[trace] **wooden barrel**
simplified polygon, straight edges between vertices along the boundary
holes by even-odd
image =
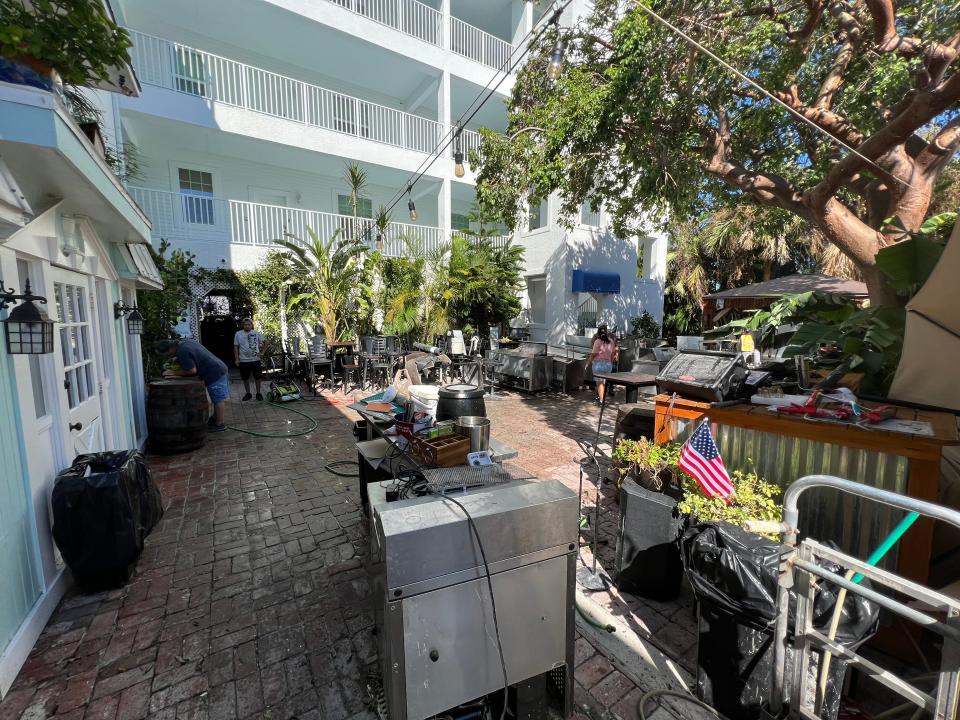
[[[203,446],[207,437],[208,401],[205,385],[201,381],[169,379],[149,382],[146,415],[150,451],[157,454],[175,454],[192,451]]]

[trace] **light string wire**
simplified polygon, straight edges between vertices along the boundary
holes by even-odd
[[[464,127],[492,97],[503,82],[529,53],[532,47],[552,25],[558,21],[561,14],[573,0],[565,0],[557,8],[543,15],[538,23],[525,36],[504,62],[496,69],[494,74],[456,122],[452,123],[428,156],[408,178],[395,193],[386,209],[388,215],[403,198],[408,193],[412,201],[412,188],[444,154]],[[359,241],[368,232],[369,227],[355,235],[354,242]],[[514,56],[519,48],[523,49],[514,60]],[[491,84],[499,76],[499,80],[491,88]],[[528,41],[534,33],[538,35]],[[544,24],[543,18],[549,18]]]

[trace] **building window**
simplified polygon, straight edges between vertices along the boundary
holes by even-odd
[[[649,238],[638,238],[637,249],[636,272],[637,278],[647,278],[649,274],[648,269],[648,258],[649,252],[647,247],[650,242]]]
[[[470,223],[468,218],[465,214],[451,213],[451,226],[454,231],[470,232]]]
[[[581,207],[581,224],[586,226],[595,227],[600,227],[600,215],[599,211],[594,211],[588,202],[584,202]]]
[[[191,49],[177,46],[175,50],[175,68],[174,75],[176,89],[182,92],[206,97],[206,80],[203,59],[202,55],[196,51]]]
[[[187,222],[195,224],[210,225],[215,224],[212,173],[202,171],[180,168],[178,172],[179,188],[182,197],[184,210],[184,216]]]
[[[372,219],[373,213],[372,200],[368,198],[360,197],[357,204],[357,217],[363,218]],[[354,213],[349,194],[338,194],[338,213],[344,215],[352,217]]]
[[[540,200],[531,198],[529,202],[529,221],[528,230],[531,231],[546,227],[549,221],[548,210],[548,204],[546,199]]]
[[[546,325],[546,280],[545,276],[527,277],[527,289],[529,309],[529,320],[531,324]]]
[[[42,356],[30,354],[28,361],[35,415],[37,419],[43,418],[48,414],[44,394],[42,371],[40,360]],[[19,258],[17,264],[19,287],[24,287],[29,279],[34,294],[43,294],[40,282],[38,265]]]
[[[98,392],[94,370],[94,357],[90,334],[90,322],[88,316],[88,300],[86,287],[61,283],[55,283],[55,300],[59,322],[60,342],[65,375],[64,386],[67,391],[69,408],[73,409]]]

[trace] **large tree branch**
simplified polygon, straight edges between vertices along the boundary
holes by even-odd
[[[851,146],[858,146],[864,139],[864,135],[851,123],[840,115],[829,110],[806,106],[799,98],[795,85],[789,93],[776,90],[773,94],[780,100],[834,137]]]
[[[833,166],[825,178],[815,187],[805,194],[805,202],[812,208],[821,207],[852,177],[858,172],[866,170],[883,177],[885,172],[884,168],[877,169],[878,160],[905,146],[915,132],[960,100],[960,73],[954,75],[937,89],[914,92],[909,103],[882,128],[861,143],[857,148],[857,153],[849,153]],[[884,178],[890,182],[902,185],[915,183],[915,178],[899,175],[892,169],[893,177]],[[865,162],[863,158],[869,159],[873,164]]]
[[[864,0],[873,21],[875,49],[879,52],[895,52],[906,57],[923,55],[925,59],[925,74],[919,79],[918,88],[930,87],[939,83],[948,67],[958,56],[958,44],[956,35],[945,43],[930,43],[925,45],[919,38],[908,36],[901,36],[896,29],[896,11],[892,0]]]
[[[928,142],[926,146],[916,157],[917,166],[926,171],[936,165],[946,165],[960,148],[960,114],[948,123]]]
[[[730,158],[729,143],[729,128],[726,115],[721,112],[717,130],[707,130],[708,142],[712,152],[706,163],[706,170],[731,186],[748,193],[759,202],[788,210],[804,218],[809,218],[807,208],[803,205],[801,196],[786,179],[774,174],[765,174],[749,170],[740,163]]]
[[[820,86],[814,107],[825,111],[830,109],[834,98],[844,81],[846,72],[856,53],[859,42],[859,37],[850,36],[843,44],[826,76]]]

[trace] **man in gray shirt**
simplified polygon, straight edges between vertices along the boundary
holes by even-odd
[[[263,395],[261,394],[262,358],[266,351],[267,343],[262,333],[254,328],[253,319],[245,318],[242,322],[242,329],[235,333],[234,342],[234,349],[235,365],[240,369],[240,373],[245,389],[245,394],[242,400],[247,401],[251,399],[249,379],[252,374],[254,378],[257,401],[263,400]]]
[[[188,339],[170,339],[159,341],[156,346],[157,353],[175,358],[180,366],[180,371],[173,371],[174,375],[183,377],[196,375],[204,382],[214,408],[213,416],[208,420],[208,432],[218,432],[226,430],[224,419],[225,402],[229,396],[229,377],[227,365],[196,341]]]

